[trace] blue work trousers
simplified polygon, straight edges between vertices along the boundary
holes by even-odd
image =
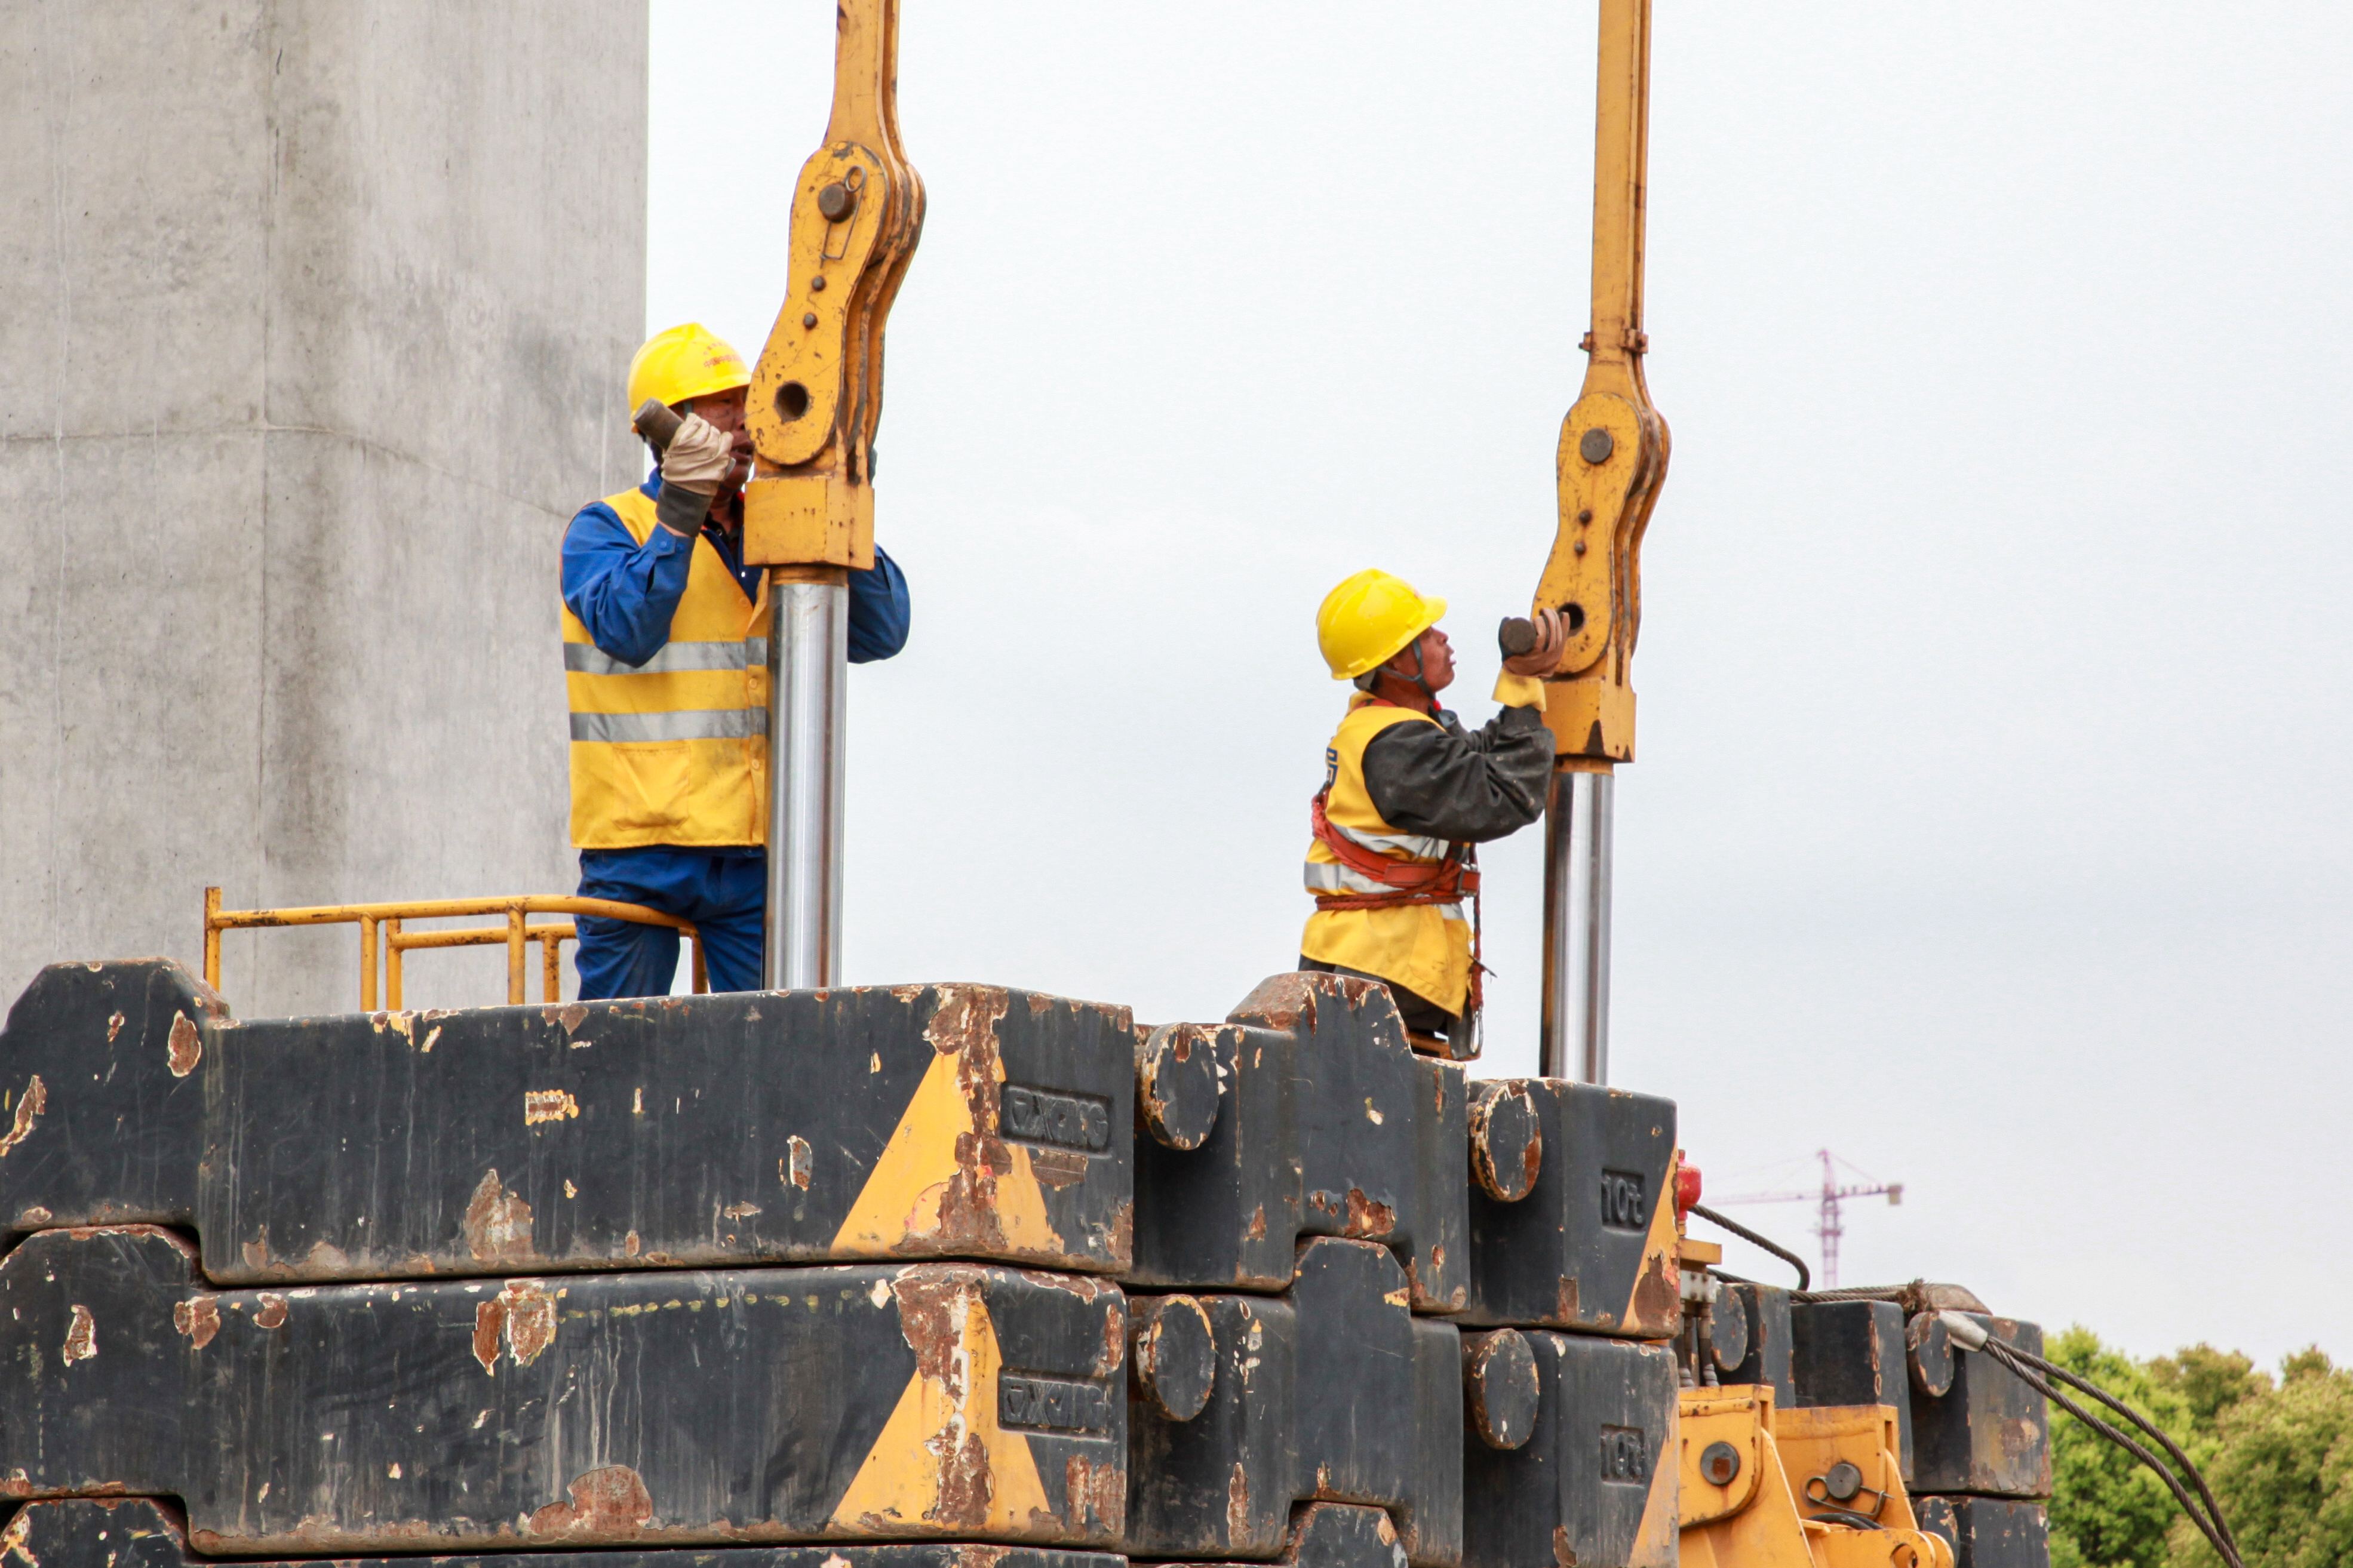
[[[761,988],[766,860],[763,850],[726,852],[665,847],[582,851],[580,896],[635,903],[682,918],[697,927],[712,992],[748,991]],[[667,995],[670,993],[678,962],[679,932],[673,928],[584,915],[576,920],[578,995],[583,1000]]]

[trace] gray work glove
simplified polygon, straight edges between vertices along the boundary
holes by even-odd
[[[662,472],[664,485],[697,492],[709,501],[737,460],[733,437],[694,414],[686,415],[663,455]]]

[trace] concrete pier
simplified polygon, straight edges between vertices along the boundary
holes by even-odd
[[[557,625],[557,542],[571,512],[639,474],[619,379],[644,325],[648,26],[645,0],[522,0],[486,7],[395,0],[14,0],[0,11],[0,1006],[46,962],[153,953],[199,959],[202,888],[219,883],[232,907],[569,889],[565,706]],[[342,928],[229,937],[223,990],[241,1015],[350,1009],[357,1004],[357,936]],[[413,957],[410,1004],[503,999],[503,957],[487,952]]]

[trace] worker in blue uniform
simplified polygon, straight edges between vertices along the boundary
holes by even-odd
[[[766,605],[763,569],[742,562],[742,489],[751,464],[744,409],[751,374],[737,353],[697,323],[657,333],[631,363],[628,407],[655,397],[687,417],[646,483],[583,509],[569,524],[562,548],[565,656],[571,724],[572,832],[581,858],[581,896],[635,903],[684,919],[698,930],[713,991],[756,989],[761,984],[765,886]],[[584,915],[577,920],[578,995],[585,999],[667,994],[675,977],[679,932],[670,927]],[[855,664],[895,656],[909,634],[909,595],[902,572],[878,544],[872,569],[849,572],[849,659]]]

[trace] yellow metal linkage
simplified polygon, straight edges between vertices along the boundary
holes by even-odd
[[[529,943],[541,944],[543,1001],[561,1001],[560,945],[577,937],[575,922],[530,924],[530,915],[594,916],[675,928],[691,942],[693,992],[708,992],[707,966],[697,930],[690,921],[641,906],[600,899],[544,895],[244,910],[222,909],[220,889],[209,886],[205,892],[204,979],[217,992],[221,984],[220,936],[223,931],[340,924],[356,924],[360,936],[360,1010],[376,1010],[380,952],[383,960],[386,1007],[396,1009],[403,1005],[404,957],[411,950],[504,944],[508,950],[508,1004],[526,1002]],[[404,929],[406,921],[502,914],[501,925],[414,931]]]
[[[1644,378],[1643,284],[1651,0],[1600,0],[1590,329],[1581,346],[1590,356],[1580,395],[1564,421],[1556,455],[1558,520],[1556,540],[1534,597],[1535,607],[1559,609],[1570,633],[1546,695],[1546,714],[1563,766],[1601,772],[1633,757],[1634,702],[1629,668],[1640,624],[1639,549],[1668,466],[1668,426],[1651,402]]]

